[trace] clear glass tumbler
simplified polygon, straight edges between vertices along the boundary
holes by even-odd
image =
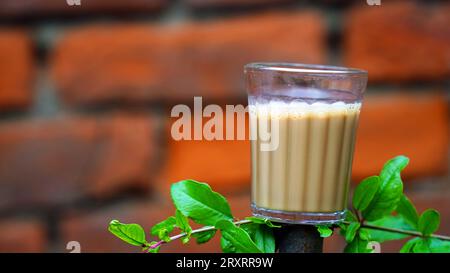
[[[249,103],[252,168],[252,213],[279,222],[302,224],[330,224],[340,222],[345,218],[345,214],[357,126],[363,94],[367,83],[367,71],[342,67],[281,63],[252,63],[245,66],[246,85]]]

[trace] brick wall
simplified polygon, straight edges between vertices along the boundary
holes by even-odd
[[[193,102],[193,96],[202,96],[205,103],[232,104],[247,102],[242,79],[242,65],[254,61],[281,61],[346,65],[369,70],[370,81],[358,133],[353,172],[353,181],[376,173],[387,159],[403,153],[412,159],[405,173],[406,191],[422,210],[431,206],[442,212],[443,220],[440,232],[450,235],[450,189],[448,168],[449,130],[448,100],[450,68],[450,5],[444,1],[383,1],[380,7],[367,6],[364,1],[347,1],[233,0],[125,1],[81,0],[82,6],[68,6],[62,1],[36,0],[28,2],[5,0],[0,5],[0,123],[0,252],[66,252],[66,242],[79,241],[84,252],[135,251],[110,235],[105,229],[112,218],[139,223],[148,227],[174,212],[167,195],[170,183],[186,178],[192,178],[210,183],[213,188],[225,194],[240,218],[249,214],[250,162],[248,141],[174,141],[170,136],[170,110],[173,105]],[[216,240],[208,245],[184,247],[175,243],[163,251],[219,251],[219,246]],[[326,251],[342,251],[343,241],[336,236],[325,241]],[[398,242],[383,246],[383,251],[398,251]]]

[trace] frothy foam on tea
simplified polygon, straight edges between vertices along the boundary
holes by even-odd
[[[265,115],[269,115],[272,117],[298,117],[313,116],[327,114],[341,114],[349,112],[359,111],[362,103],[346,103],[342,102],[326,103],[318,102],[311,104],[304,102],[300,102],[294,101],[290,102],[278,101],[271,101],[267,103],[257,103],[249,106],[250,115],[251,114],[260,116]]]

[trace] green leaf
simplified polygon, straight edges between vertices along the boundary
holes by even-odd
[[[414,228],[417,229],[419,217],[418,213],[416,209],[409,199],[404,195],[403,194],[399,202],[396,210],[399,215],[405,219],[408,223],[410,225]]]
[[[256,233],[257,227],[261,224],[251,223],[249,224],[241,225],[240,228],[241,228],[247,232],[254,243],[254,238]],[[221,240],[221,247],[223,252],[226,253],[236,253],[236,248],[232,245],[230,241],[226,240],[222,235]]]
[[[265,225],[258,225],[255,232],[253,237],[252,238],[258,248],[264,253],[274,253],[275,251],[275,241],[273,233],[272,228],[269,227]]]
[[[247,232],[252,240],[253,240],[255,235],[256,231],[261,224],[251,223],[247,224],[245,224],[238,226]]]
[[[413,252],[416,253],[430,253],[431,251],[429,245],[429,240],[426,238],[421,238],[421,239],[417,241],[413,247]]]
[[[357,218],[353,212],[349,210],[346,210],[346,214],[345,221],[350,222],[358,222]],[[348,225],[343,223],[338,224],[338,225],[340,229],[339,234],[345,237],[345,234],[348,227]]]
[[[429,238],[429,247],[431,252],[434,253],[450,253],[450,241],[446,241],[435,238]]]
[[[372,240],[371,239],[370,233],[366,230],[366,229],[360,228],[358,234],[360,239],[368,241]]]
[[[361,212],[365,220],[372,221],[379,219],[390,214],[395,210],[403,194],[403,185],[400,174],[403,169],[407,166],[409,159],[403,156],[398,156],[386,162],[379,176],[381,182],[377,192],[368,206]]]
[[[378,190],[380,186],[380,180],[378,176],[372,176],[363,180],[356,188],[353,197],[353,207],[358,210],[363,210],[367,208],[367,207],[373,199]]]
[[[381,227],[387,227],[394,228],[411,231],[416,230],[402,217],[391,215],[389,215],[378,220],[366,223],[368,224]],[[381,243],[386,241],[403,239],[409,237],[410,235],[373,229],[369,228],[362,228],[369,233],[371,240],[373,240]]]
[[[440,213],[433,209],[429,209],[422,213],[422,214],[419,219],[418,224],[418,228],[421,233],[425,236],[429,236],[430,235],[438,229],[440,224]]]
[[[147,251],[149,253],[158,253],[160,249],[160,246],[158,246],[154,248],[150,247],[151,246],[155,246],[153,245],[158,244],[158,242],[153,241],[149,244],[150,245],[143,250]]]
[[[180,182],[176,183],[171,186],[171,196],[176,207],[183,214],[200,224],[213,226],[220,220],[233,220],[229,204],[223,196],[216,192],[212,191],[209,185],[192,180],[185,180]]]
[[[357,235],[352,242],[346,245],[345,249],[344,250],[345,253],[371,253],[372,251],[372,249],[368,248],[368,241],[360,239]]]
[[[159,246],[155,248],[148,248],[147,251],[149,253],[158,253],[160,249],[160,246]]]
[[[189,240],[191,235],[192,229],[190,225],[189,224],[188,218],[184,215],[178,210],[176,210],[175,217],[176,222],[176,226],[183,232],[187,234],[186,236],[182,238],[182,241],[185,245]]]
[[[423,238],[417,237],[410,240],[404,245],[400,251],[402,253],[450,253],[450,241],[445,241],[435,238]]]
[[[145,233],[144,229],[140,225],[136,224],[127,224],[121,223],[117,220],[112,220],[109,225],[108,230],[117,237],[128,243],[132,245],[139,246],[146,246],[147,242],[146,243]]]
[[[234,247],[237,253],[261,253],[261,251],[252,240],[249,235],[245,230],[241,228],[236,226],[235,224],[228,220],[221,220],[216,223],[216,228],[220,230],[223,238],[230,242]]]
[[[239,227],[247,232],[251,239],[259,249],[261,251],[265,253],[275,253],[275,241],[272,229],[270,227],[266,226],[264,222],[257,221],[256,219],[257,223],[244,224]],[[236,253],[236,249],[231,242],[223,238],[222,236],[221,241],[222,250],[226,253]]]
[[[181,240],[183,244],[187,244],[188,243],[190,239],[190,235],[187,235],[183,237],[182,236]]]
[[[228,240],[223,237],[222,236],[220,240],[221,248],[223,253],[236,253],[236,247]]]
[[[202,244],[207,242],[212,239],[215,235],[216,234],[216,230],[208,230],[210,231],[206,231],[198,233],[192,234],[192,237],[196,238],[197,245],[198,244]]]
[[[169,234],[172,232],[176,224],[176,220],[175,217],[171,216],[165,220],[158,223],[151,228],[151,234],[167,242],[171,241],[170,240]]]
[[[345,237],[345,234],[347,229],[347,225],[343,223],[342,223],[338,224],[338,225],[340,229],[339,230],[339,234],[344,237]]]
[[[253,216],[251,217],[247,217],[244,219],[252,221],[252,223],[260,224],[264,224],[268,226],[268,227],[275,228],[281,228],[281,225],[277,225],[273,223],[268,219],[266,218],[262,218]]]
[[[352,211],[348,210],[346,212],[346,216],[345,221],[352,222],[358,222],[358,220],[356,216]]]
[[[317,226],[316,226],[319,233],[320,233],[320,237],[326,238],[331,236],[333,234],[333,230],[327,226],[325,225],[319,225]]]
[[[345,236],[345,240],[349,243],[353,241],[357,232],[360,227],[360,223],[358,222],[351,222],[347,228]]]
[[[415,238],[414,238],[405,243],[401,249],[400,248],[400,253],[413,253],[413,249],[416,243],[422,239],[418,237],[417,237]]]

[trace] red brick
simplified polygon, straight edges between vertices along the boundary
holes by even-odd
[[[32,52],[32,42],[26,31],[6,29],[4,28],[0,30],[0,110],[18,109],[22,109],[26,107],[30,104],[32,97],[33,73],[34,62]]]
[[[32,219],[5,219],[0,222],[1,229],[0,238],[0,253],[36,252],[44,252],[46,249],[46,234],[45,227],[39,221]]]
[[[403,176],[408,178],[440,175],[446,172],[448,164],[449,130],[448,104],[444,96],[436,95],[425,95],[403,94],[399,93],[391,95],[368,96],[362,108],[357,136],[356,148],[353,169],[353,178],[357,180],[379,173],[386,160],[398,155],[407,155],[410,159],[410,165],[403,171]]]
[[[130,0],[126,1],[116,0],[79,0],[82,5],[76,6],[77,5],[72,6],[68,5],[66,0],[59,1],[49,0],[17,1],[13,0],[2,0],[2,8],[0,11],[0,18],[12,19],[16,18],[33,17],[58,16],[94,14],[101,14],[118,13],[122,14],[127,13],[138,13],[159,11],[168,4],[168,0]]]
[[[107,24],[81,27],[68,33],[56,46],[52,59],[52,73],[57,89],[66,103],[72,105],[100,103],[113,101],[124,102],[142,102],[161,99],[190,100],[195,95],[216,99],[244,97],[242,70],[245,63],[256,61],[285,61],[315,63],[322,63],[325,58],[325,32],[322,19],[319,14],[308,12],[299,13],[279,13],[237,18],[214,22],[193,23],[176,27],[138,25],[140,24],[112,25]]]
[[[72,214],[64,218],[61,227],[61,241],[56,248],[55,251],[65,252],[65,246],[68,241],[77,241],[81,243],[81,252],[140,252],[139,248],[128,245],[115,237],[107,231],[108,224],[113,218],[125,223],[137,223],[141,225],[147,233],[147,240],[153,240],[149,233],[151,226],[165,219],[174,213],[174,208],[167,199],[160,202],[134,202],[110,207],[106,209],[84,212],[80,211]],[[203,245],[197,245],[194,240],[187,245],[183,245],[178,240],[162,246],[161,252],[220,252],[219,235],[210,242]],[[231,205],[233,212],[241,219],[250,214],[250,202],[247,194],[242,196],[233,196],[228,199]]]
[[[195,141],[170,141],[168,149],[167,164],[161,179],[162,189],[166,191],[171,183],[185,179],[193,179],[209,183],[213,187],[221,192],[230,192],[242,190],[250,187],[250,146],[248,141]]]
[[[94,171],[91,176],[93,183],[89,188],[90,193],[97,196],[109,195],[122,189],[131,187],[145,190],[149,188],[151,181],[151,177],[154,175],[156,158],[158,152],[155,145],[157,145],[157,121],[143,116],[125,116],[116,116],[105,123],[103,130],[107,132],[108,136],[103,144],[103,150]]]
[[[117,114],[112,116],[105,116],[97,118],[77,117],[64,117],[47,120],[34,120],[6,123],[0,125],[0,182],[2,186],[0,208],[7,208],[15,205],[46,204],[69,202],[88,194],[99,197],[108,196],[124,188],[148,189],[151,181],[152,163],[155,157],[154,124],[148,117]]]
[[[185,0],[190,7],[197,9],[223,8],[236,8],[255,7],[268,6],[268,5],[272,6],[289,3],[293,3],[293,0]]]
[[[332,236],[324,239],[323,250],[324,253],[342,253],[345,247],[346,243],[345,238],[340,235],[339,232],[339,228],[335,228]]]
[[[375,82],[399,82],[423,80],[445,80],[450,74],[450,16],[450,5],[438,5],[432,8],[418,5],[408,1],[402,1],[394,3],[383,3],[382,6],[376,8],[368,6],[354,8],[347,15],[344,34],[345,39],[344,48],[344,60],[347,65],[365,69],[369,71],[369,80]]]
[[[171,127],[176,118],[172,118],[167,131],[169,142],[163,170],[158,183],[161,191],[168,192],[170,184],[174,182],[186,179],[193,179],[205,182],[209,184],[218,191],[227,193],[249,189],[250,185],[250,145],[248,139],[248,115],[246,115],[245,126],[245,140],[174,140],[171,135]],[[235,114],[234,125],[235,138],[237,139],[237,128],[238,124],[237,117]],[[223,120],[223,129],[226,133],[226,117]],[[208,118],[203,118],[203,125],[207,122]],[[191,128],[194,129],[194,122],[193,118]]]
[[[62,219],[61,230],[61,243],[55,247],[55,251],[60,251],[64,252],[66,243],[70,241],[78,241],[81,245],[81,252],[139,252],[137,248],[130,246],[118,239],[108,232],[108,225],[111,220],[116,219],[125,223],[137,223],[144,227],[147,232],[151,226],[164,219],[173,213],[173,208],[166,203],[156,203],[146,202],[142,203],[132,202],[133,203],[122,204],[99,210],[82,211],[74,213],[70,213]]]

